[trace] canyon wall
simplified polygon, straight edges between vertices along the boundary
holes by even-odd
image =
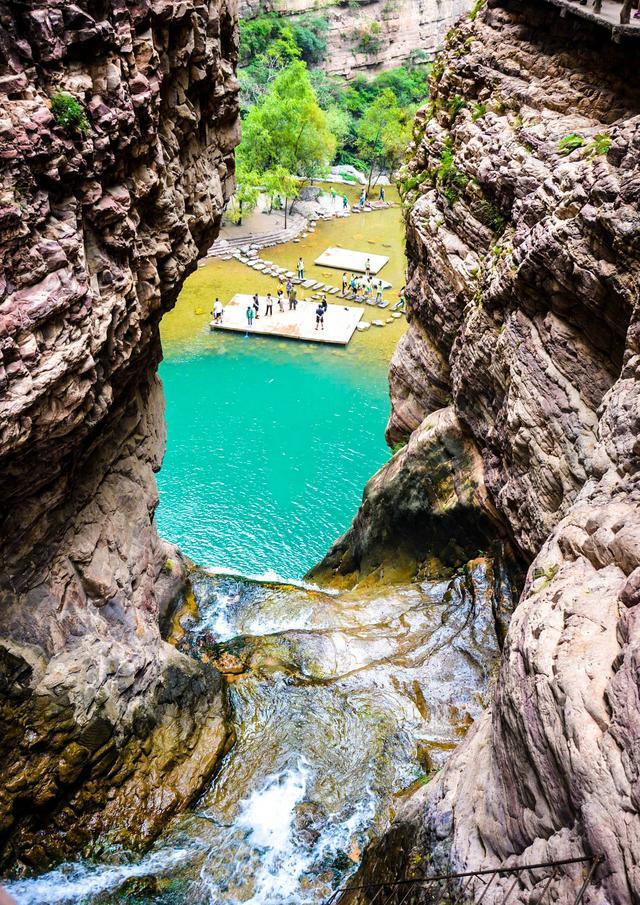
[[[234,185],[233,150],[238,141],[237,18],[233,0],[111,0],[54,1],[24,4],[0,3],[0,703],[2,782],[0,790],[0,861],[42,865],[106,831],[114,841],[136,842],[157,834],[166,815],[189,801],[213,771],[227,740],[224,694],[218,674],[178,653],[160,638],[158,614],[180,587],[180,558],[157,538],[154,520],[157,497],[154,473],[160,466],[164,445],[163,396],[155,371],[160,358],[159,321],[174,303],[184,279],[217,233],[223,207]]]
[[[326,18],[328,24],[326,55],[320,67],[330,74],[351,78],[358,73],[375,72],[404,64],[413,52],[419,52],[421,61],[429,60],[441,46],[448,28],[471,6],[470,0],[344,0],[340,3],[333,0],[242,0],[240,7],[241,17],[252,18],[262,12],[275,11],[294,18],[306,13]]]
[[[415,473],[416,448],[429,425],[433,444],[447,451],[463,437],[471,470],[454,483],[465,512],[482,510],[529,568],[523,593],[510,625],[492,705],[442,771],[407,802],[388,834],[370,847],[356,882],[395,879],[437,869],[470,870],[598,854],[605,856],[587,901],[620,905],[640,900],[640,673],[640,313],[639,309],[640,245],[640,32],[613,43],[608,28],[560,13],[554,5],[520,0],[498,0],[460,22],[434,69],[430,102],[420,113],[402,187],[408,206],[408,329],[391,366],[389,442],[409,442],[368,488],[357,520],[321,567],[337,574],[369,569],[371,559],[392,561],[394,543],[404,538],[387,516],[396,503],[415,519],[422,500],[422,523],[439,516],[428,494],[398,473],[407,466]],[[549,900],[573,903],[582,872],[575,867],[553,881]],[[535,902],[546,878],[526,876],[509,901]],[[505,877],[485,891],[483,903],[501,902],[512,879]],[[365,902],[376,894],[362,889],[346,898]]]

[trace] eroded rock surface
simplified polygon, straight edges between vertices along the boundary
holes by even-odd
[[[215,236],[233,181],[233,148],[237,142],[236,17],[233,3],[154,0],[0,5],[0,497],[0,659],[2,663],[0,837],[4,860],[43,864],[105,830],[128,842],[157,833],[163,816],[188,802],[211,772],[226,741],[221,677],[184,657],[160,639],[157,609],[180,589],[180,558],[157,538],[153,517],[158,498],[154,479],[164,448],[163,399],[155,372],[160,356],[158,325],[163,312],[173,304],[183,280]],[[82,111],[74,126],[54,117],[50,101],[62,93],[79,101]]]
[[[327,18],[327,47],[321,68],[331,74],[351,78],[358,72],[374,72],[405,64],[412,54],[418,53],[421,62],[431,58],[440,47],[447,31],[460,15],[472,6],[469,0],[352,0],[348,3],[331,0],[241,0],[240,13],[243,18],[251,18],[260,13],[276,11],[295,18],[306,14]]]
[[[599,854],[606,856],[586,901],[620,905],[640,899],[638,791],[640,542],[638,289],[640,273],[640,88],[637,41],[610,43],[608,33],[542,3],[496,3],[463,22],[450,39],[441,65],[435,68],[430,105],[418,117],[416,139],[403,187],[412,206],[408,228],[410,335],[399,348],[392,369],[390,439],[406,436],[420,417],[433,418],[432,375],[438,393],[447,374],[456,417],[482,463],[481,473],[494,516],[530,564],[526,585],[509,630],[493,704],[439,776],[409,801],[391,832],[369,851],[359,880],[397,878],[430,868],[465,870]],[[552,901],[574,901],[582,871],[573,868],[551,884]],[[536,901],[547,878],[543,875],[515,890],[510,901]],[[487,890],[483,903],[503,901],[509,880],[503,879]],[[366,902],[367,892],[349,897]]]

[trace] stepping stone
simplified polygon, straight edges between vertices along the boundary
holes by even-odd
[[[320,282],[316,282],[312,285],[311,289],[312,288],[315,290],[323,288],[323,284]]]
[[[382,309],[387,308],[389,304],[387,301],[383,301],[379,303],[378,302],[378,307]]]
[[[312,288],[314,285],[314,281],[310,279],[302,282],[303,287],[306,289]]]
[[[254,269],[259,271],[263,271],[266,269],[266,265],[262,263],[257,263],[254,265]]]
[[[403,315],[399,312],[393,312],[392,314],[392,318],[397,319],[401,318],[402,316]]]
[[[296,274],[292,271],[285,271],[285,275],[289,278],[293,278],[295,275]]]
[[[369,329],[371,325],[369,322],[364,321],[360,321],[356,326],[356,329],[361,332],[365,331]]]
[[[298,238],[297,238],[293,240],[293,244],[299,244],[301,240]]]
[[[337,288],[333,287],[328,290],[331,294],[337,295],[339,291]]]
[[[392,324],[394,322],[393,319],[394,318],[388,318],[386,321],[387,324]]]
[[[384,321],[380,320],[374,320],[373,319],[372,324],[378,327],[384,327],[385,325]]]

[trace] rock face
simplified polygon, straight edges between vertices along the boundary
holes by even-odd
[[[233,149],[238,140],[236,62],[237,28],[234,6],[223,1],[171,3],[159,0],[53,3],[0,4],[0,496],[0,668],[3,778],[0,793],[0,842],[4,863],[17,858],[40,865],[108,829],[116,840],[135,841],[157,833],[163,816],[188,802],[214,768],[225,742],[225,700],[219,675],[181,655],[161,640],[157,612],[180,588],[180,559],[157,538],[153,515],[158,501],[153,472],[159,468],[164,446],[163,398],[155,372],[160,356],[158,321],[174,302],[183,280],[217,232],[223,206],[233,187]]]
[[[327,48],[322,67],[328,73],[349,78],[360,72],[374,72],[402,65],[416,51],[422,61],[429,60],[440,47],[447,31],[460,15],[471,7],[469,0],[356,0],[352,2],[337,2],[330,0],[242,0],[240,7],[241,17],[251,18],[262,12],[275,11],[294,17],[307,13],[326,18],[328,23]]]
[[[450,393],[457,421],[480,460],[489,514],[530,564],[526,584],[509,629],[493,703],[442,772],[400,812],[396,826],[369,851],[359,880],[415,875],[416,863],[462,871],[603,853],[590,902],[627,903],[640,899],[639,743],[640,535],[640,366],[638,294],[640,271],[640,83],[637,38],[611,44],[606,31],[570,16],[562,19],[553,5],[509,0],[469,16],[449,39],[442,63],[435,67],[430,105],[420,114],[403,189],[412,205],[408,228],[410,329],[392,364],[390,439],[406,436],[423,417],[430,420],[442,394]],[[579,870],[553,881],[551,901],[574,901]],[[504,899],[506,879],[487,889],[484,904]],[[537,893],[522,885],[509,901],[537,901]],[[349,897],[367,902],[367,892]]]

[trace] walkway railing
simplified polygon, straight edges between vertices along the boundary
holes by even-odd
[[[554,881],[569,880],[565,867],[572,865],[583,865],[583,876],[575,879],[575,897],[572,905],[582,905],[586,892],[593,880],[597,867],[604,860],[602,856],[594,856],[465,872],[417,877],[381,883],[347,885],[336,890],[323,905],[334,905],[343,895],[356,894],[370,905],[468,905],[480,905],[492,889],[491,902],[507,905],[519,885],[521,892],[528,893],[527,905],[550,905]],[[570,901],[565,892],[564,901]]]

